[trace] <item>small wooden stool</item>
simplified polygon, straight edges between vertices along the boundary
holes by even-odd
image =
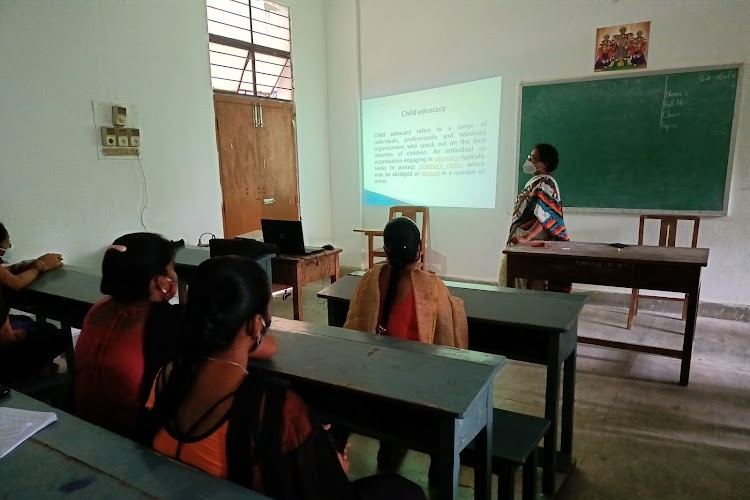
[[[518,466],[523,466],[522,500],[530,500],[535,499],[537,494],[536,483],[536,451],[540,443],[550,426],[550,422],[546,419],[495,408],[493,414],[492,472],[498,475],[498,500],[504,500],[513,499],[515,491],[515,473]],[[472,442],[461,453],[461,463],[466,466],[475,467],[477,457],[474,442]]]

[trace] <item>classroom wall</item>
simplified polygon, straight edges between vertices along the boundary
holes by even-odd
[[[208,59],[205,2],[201,0],[138,0],[34,1],[10,0],[0,2],[0,106],[3,118],[0,122],[0,220],[8,225],[19,257],[34,257],[47,250],[61,251],[69,264],[98,268],[103,248],[118,235],[142,229],[139,210],[144,199],[143,184],[137,160],[98,160],[91,100],[133,103],[139,111],[143,139],[142,164],[147,181],[148,205],[143,215],[147,229],[194,244],[204,230],[222,235],[221,196]],[[324,11],[322,0],[287,0],[292,12],[293,64],[295,77],[301,210],[307,241],[323,244],[331,241],[331,213]]]
[[[608,1],[571,0],[566,2],[550,0],[456,1],[450,0],[329,0],[327,19],[349,16],[359,6],[359,62],[347,56],[350,47],[342,47],[358,37],[345,36],[341,44],[329,44],[328,60],[361,65],[361,98],[387,95],[501,75],[503,83],[496,210],[431,208],[432,249],[428,257],[434,269],[444,275],[474,279],[496,279],[516,190],[518,93],[521,80],[551,80],[592,75],[595,28],[625,22],[652,21],[648,69],[676,68],[748,61],[750,10],[745,0],[656,2],[646,0]],[[702,296],[703,301],[750,305],[750,259],[746,259],[750,233],[750,141],[750,82],[746,65],[728,216],[703,219],[699,245],[711,248],[709,266],[704,274]],[[583,241],[636,243],[638,219],[635,215],[566,214],[566,220],[572,238]],[[333,195],[360,189],[361,181],[349,173],[352,159],[359,156],[359,147],[349,142],[331,163]],[[358,109],[331,115],[330,136],[335,137],[359,123]],[[351,239],[343,240],[345,264],[359,264],[365,260],[363,237],[351,247]],[[364,207],[362,224],[380,228],[387,219],[387,208]],[[359,202],[351,197],[334,210],[334,228],[336,211],[357,213]],[[346,79],[354,69],[347,67],[336,70]],[[591,158],[606,167],[606,159]],[[560,168],[576,168],[566,165],[563,157]],[[329,72],[329,83],[337,78]]]
[[[205,4],[201,1],[78,1],[72,2],[11,0],[0,3],[0,105],[0,163],[3,175],[0,185],[0,219],[8,225],[20,257],[33,257],[47,250],[62,251],[68,263],[98,267],[102,249],[118,235],[142,229],[139,210],[145,197],[137,160],[98,160],[96,145],[98,138],[92,119],[92,100],[134,104],[139,111],[142,134],[142,164],[148,186],[148,205],[144,214],[145,227],[169,237],[195,243],[203,230],[222,234],[221,199],[208,62]]]

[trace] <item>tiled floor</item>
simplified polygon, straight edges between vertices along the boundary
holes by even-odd
[[[695,340],[690,383],[686,388],[677,385],[680,361],[652,355],[579,344],[577,370],[574,447],[577,466],[564,485],[558,498],[562,500],[651,499],[750,499],[750,324],[700,318]],[[625,330],[626,310],[586,306],[581,316],[579,331],[582,335],[645,343],[665,347],[679,347],[682,342],[682,321],[646,312],[638,316],[632,331]],[[495,406],[536,415],[543,415],[544,391],[544,368],[511,360],[495,379]],[[352,478],[375,473],[376,442],[355,435],[351,441]],[[304,320],[324,324],[327,320],[325,305],[315,294],[327,284],[319,282],[304,288]],[[428,457],[410,451],[400,473],[426,487]],[[462,469],[460,499],[473,498],[472,471]],[[274,315],[291,318],[291,299],[274,299]]]

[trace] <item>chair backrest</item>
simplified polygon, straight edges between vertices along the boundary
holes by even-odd
[[[659,239],[658,246],[676,246],[676,234],[679,221],[692,221],[693,225],[693,232],[691,242],[691,247],[697,247],[700,220],[700,216],[678,215],[641,215],[639,227],[638,244],[643,246],[644,242],[644,228],[646,220],[660,220],[660,226]]]
[[[389,212],[389,220],[402,216],[407,217],[413,221],[420,227],[422,254],[421,262],[424,262],[426,251],[426,243],[429,230],[429,207],[423,206],[391,206]],[[419,220],[421,215],[421,221]]]

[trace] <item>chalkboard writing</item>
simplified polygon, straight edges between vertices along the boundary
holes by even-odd
[[[734,117],[738,104],[739,65],[731,67],[676,70],[657,74],[649,73],[631,77],[599,78],[577,81],[522,85],[519,163],[519,188],[529,179],[520,167],[536,143],[544,142],[556,145],[560,154],[560,165],[555,175],[560,185],[564,206],[588,209],[611,209],[625,211],[654,211],[720,213],[726,212],[733,140]]]

